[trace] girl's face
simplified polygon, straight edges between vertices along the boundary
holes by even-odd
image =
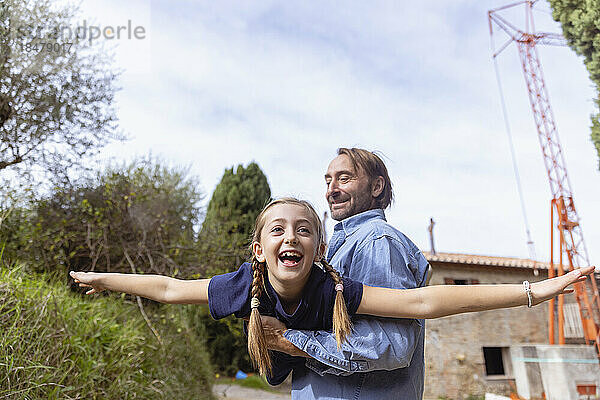
[[[324,251],[325,245],[319,243],[318,231],[314,219],[306,208],[300,205],[290,204],[276,204],[266,211],[264,215],[264,225],[260,233],[260,242],[253,242],[253,250],[258,262],[266,261],[271,283],[276,286],[304,285],[310,273],[315,258],[320,259]]]

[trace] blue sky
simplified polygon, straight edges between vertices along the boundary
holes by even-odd
[[[117,44],[116,65],[123,70],[117,108],[121,126],[132,140],[109,146],[102,154],[103,159],[128,159],[151,152],[176,165],[189,165],[209,196],[226,168],[255,160],[266,173],[275,196],[294,195],[310,200],[322,211],[326,210],[323,175],[337,148],[355,146],[383,152],[395,186],[396,201],[387,214],[390,222],[414,240],[423,249],[429,249],[427,227],[430,216],[436,220],[435,234],[437,251],[528,257],[526,239],[490,52],[487,11],[504,3],[495,1],[386,2],[151,1],[82,0],[82,14],[103,24],[120,25],[128,21],[147,27],[145,40],[120,40]],[[600,179],[595,152],[589,138],[589,115],[593,109],[594,90],[581,60],[569,48],[543,48],[540,53],[585,238],[592,261],[600,259]],[[502,53],[499,63],[532,232],[539,259],[548,259],[550,192],[515,46]],[[548,14],[549,6],[541,1],[535,15],[538,28],[559,31]]]

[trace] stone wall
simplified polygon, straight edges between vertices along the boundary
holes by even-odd
[[[515,344],[540,343],[548,343],[547,305],[543,304],[530,309],[523,307],[466,314],[426,321],[425,369],[426,369],[424,398],[435,400],[441,397],[451,399],[464,399],[470,395],[482,396],[487,392],[506,395],[515,390],[514,376],[512,374],[508,347]],[[433,272],[430,285],[443,284],[445,278],[466,280],[475,279],[481,284],[498,283],[521,283],[526,279],[532,282],[546,278],[546,271],[542,270],[536,277],[531,269],[442,263],[432,263]],[[486,376],[483,347],[501,347],[506,348],[504,359],[507,370],[505,376]]]

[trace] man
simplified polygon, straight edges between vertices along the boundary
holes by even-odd
[[[265,321],[271,349],[294,355],[307,357],[305,366],[294,370],[292,384],[292,399],[403,399],[416,400],[422,398],[424,372],[423,367],[424,321],[403,319],[398,320],[356,317],[354,321],[354,331],[339,351],[332,332],[288,330],[273,318]],[[326,196],[333,219],[337,220],[327,253],[327,259],[342,275],[372,286],[396,288],[413,288],[425,285],[429,265],[420,251],[409,239],[386,222],[383,210],[389,206],[393,197],[391,182],[385,164],[376,154],[362,149],[339,148],[337,156],[329,165],[325,178],[327,186]]]

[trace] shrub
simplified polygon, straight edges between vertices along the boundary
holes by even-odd
[[[227,317],[220,320],[214,320],[210,315],[207,306],[187,306],[186,311],[186,318],[196,334],[204,340],[210,359],[212,365],[216,372],[226,376],[234,376],[238,370],[249,371],[253,369],[247,348],[247,340],[246,335],[243,331],[243,321],[232,316]]]
[[[211,387],[212,372],[203,343],[191,331],[184,317],[185,308],[174,306],[155,307],[150,317],[164,344],[160,346],[141,317],[136,306],[116,296],[98,296],[92,300],[71,292],[63,285],[48,282],[53,280],[48,275],[26,274],[22,269],[0,267],[0,398],[52,399],[73,398],[98,399],[171,399],[212,398]]]
[[[198,245],[202,273],[206,276],[225,273],[236,270],[242,262],[247,261],[250,255],[249,246],[255,219],[270,199],[271,191],[266,177],[258,165],[253,162],[246,167],[238,165],[234,173],[234,168],[226,169],[209,202]],[[190,315],[191,320],[200,335],[206,338],[207,346],[213,364],[218,371],[227,375],[234,375],[238,369],[250,371],[252,367],[247,350],[247,340],[242,328],[242,321],[229,317],[216,321],[211,318],[206,308],[195,308]]]
[[[202,197],[195,179],[189,178],[184,170],[164,166],[155,160],[149,158],[137,160],[129,165],[108,169],[94,177],[83,178],[74,184],[55,188],[50,194],[30,201],[28,207],[22,209],[18,225],[12,224],[0,229],[2,237],[14,237],[12,242],[22,245],[6,254],[12,258],[28,262],[33,268],[49,271],[63,265],[62,272],[73,269],[118,272],[148,272],[172,276],[177,275],[189,276],[198,271],[195,244],[201,210],[199,203]]]

